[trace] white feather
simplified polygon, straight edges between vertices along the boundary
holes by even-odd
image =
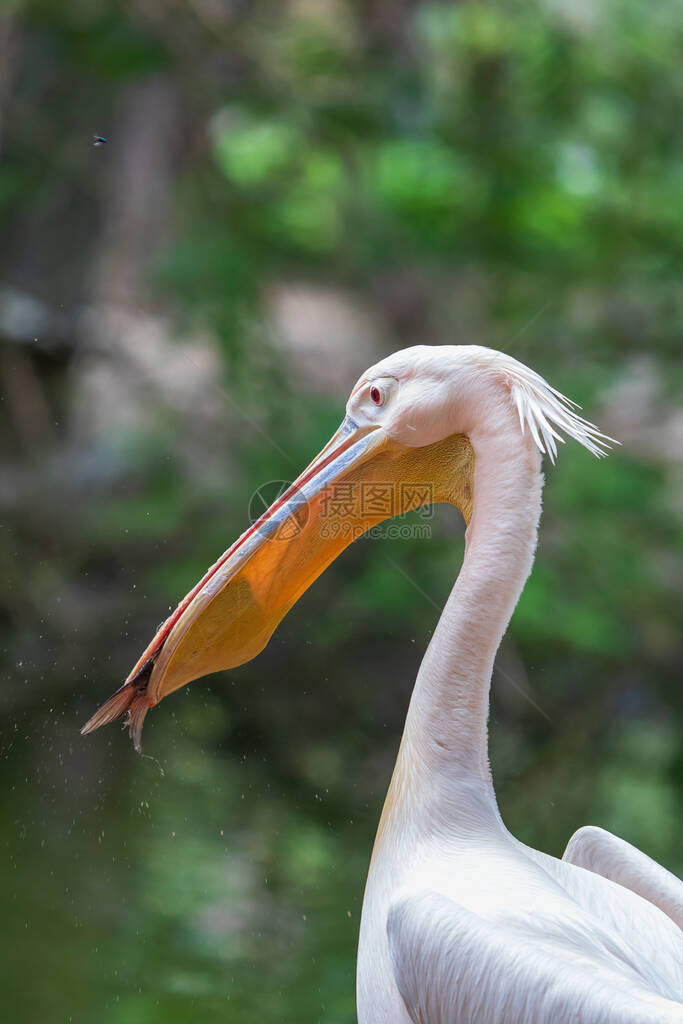
[[[509,388],[511,397],[518,411],[522,433],[528,428],[539,450],[548,455],[553,463],[557,455],[557,446],[555,442],[564,440],[554,427],[558,428],[575,440],[597,457],[602,457],[610,446],[619,442],[599,431],[595,425],[575,412],[580,406],[550,385],[537,373],[511,357],[502,353],[496,356],[496,369],[501,369]]]

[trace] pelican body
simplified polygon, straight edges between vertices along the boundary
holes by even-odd
[[[353,389],[340,430],[286,493],[221,557],[166,620],[124,684],[82,729],[85,733],[125,713],[136,748],[147,711],[175,689],[207,673],[237,666],[257,655],[294,602],[355,536],[388,517],[432,501],[450,502],[460,509],[467,525],[464,562],[420,667],[374,846],[364,898],[357,968],[358,1024],[484,1024],[580,1022],[587,1024],[669,1024],[683,1019],[683,884],[628,843],[596,827],[577,831],[560,861],[523,845],[508,832],[498,810],[488,760],[487,721],[493,660],[533,563],[541,505],[543,452],[554,461],[563,432],[599,457],[611,441],[576,413],[574,405],[533,371],[506,354],[476,346],[419,346],[395,353],[367,371]],[[361,487],[374,483],[395,489],[390,511],[360,501]],[[346,503],[330,500],[343,484]],[[353,520],[354,530],[333,528],[342,521]]]

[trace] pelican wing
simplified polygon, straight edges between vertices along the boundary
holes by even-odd
[[[396,983],[413,1024],[509,1024],[510,1020],[532,1024],[555,1024],[559,1021],[589,1021],[593,1024],[670,1024],[683,1022],[683,1004],[647,989],[633,967],[616,959],[599,941],[592,945],[569,929],[564,941],[549,933],[545,922],[492,923],[442,895],[426,889],[395,901],[389,909],[387,932]]]
[[[634,846],[606,831],[596,826],[584,826],[571,837],[563,856],[563,861],[582,867],[629,889],[656,906],[671,918],[679,927],[683,929],[683,882]]]

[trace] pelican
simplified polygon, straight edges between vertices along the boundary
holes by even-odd
[[[561,860],[524,846],[508,832],[498,810],[488,759],[487,724],[493,660],[533,563],[541,506],[543,453],[554,462],[563,433],[599,457],[612,441],[576,412],[576,406],[525,365],[506,354],[477,346],[417,346],[394,353],[369,369],[352,390],[342,424],[332,439],[288,490],[223,555],[167,618],[123,685],[83,727],[85,734],[123,714],[138,750],[144,717],[163,697],[204,674],[241,665],[262,650],[285,613],[351,540],[384,519],[430,502],[450,502],[459,508],[467,525],[464,561],[419,669],[394,770],[373,848],[361,919],[357,972],[357,1005],[359,1024],[488,1024],[582,1022],[589,1024],[661,1024],[683,1021],[683,883],[643,853],[602,829],[586,826],[573,835]]]

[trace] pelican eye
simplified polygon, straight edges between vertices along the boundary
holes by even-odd
[[[380,406],[384,403],[384,395],[382,389],[376,385],[372,385],[369,392],[372,401],[375,405]]]

